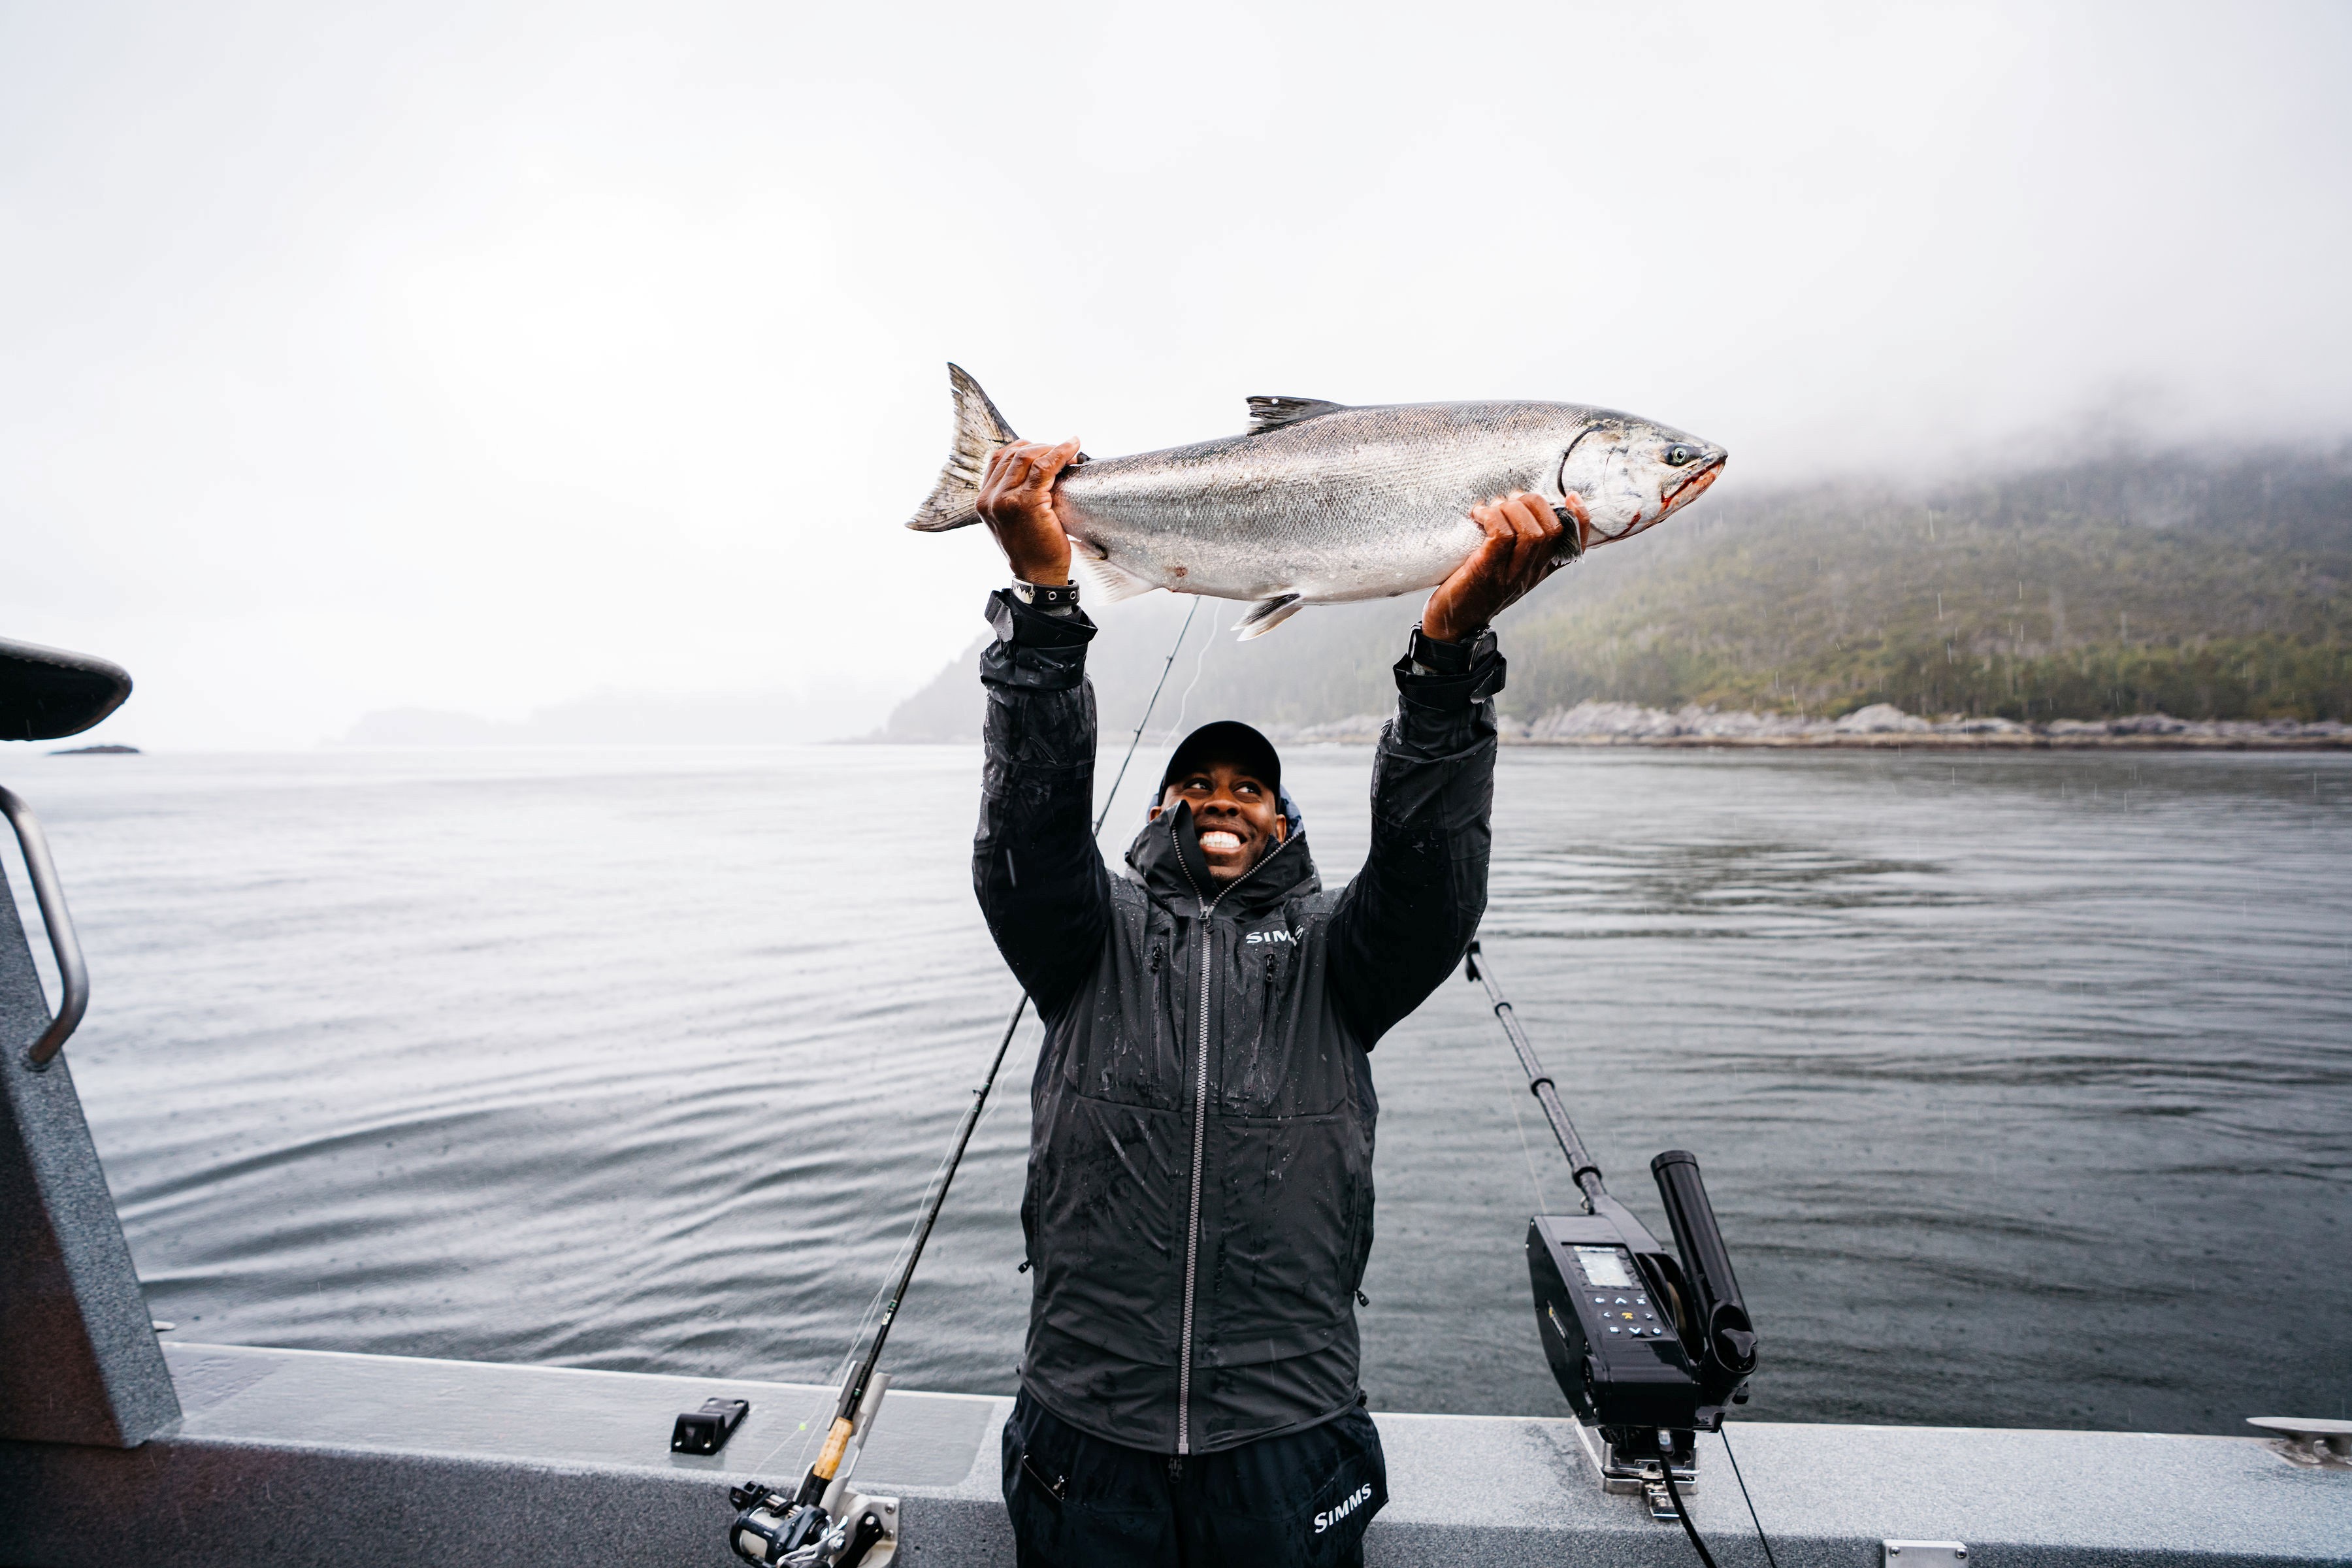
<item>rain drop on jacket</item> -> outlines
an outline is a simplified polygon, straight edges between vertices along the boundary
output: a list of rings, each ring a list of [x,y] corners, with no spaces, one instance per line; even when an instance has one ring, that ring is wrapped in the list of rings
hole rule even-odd
[[[1372,1159],[1377,1105],[1367,1053],[1459,963],[1485,910],[1500,656],[1459,677],[1417,675],[1399,661],[1400,704],[1375,752],[1370,857],[1343,891],[1325,892],[1300,832],[1221,892],[1208,879],[1186,806],[1164,815],[1135,838],[1123,879],[1109,874],[1090,831],[1097,725],[1083,663],[1093,624],[1038,612],[1000,591],[989,607],[998,635],[981,660],[987,699],[983,799],[974,853],[974,886],[995,942],[1046,1026],[1032,1089],[1033,1128],[1023,1220],[1034,1285],[1022,1375],[1031,1394],[1066,1423],[1112,1442],[1164,1454],[1210,1453],[1329,1419],[1358,1401],[1356,1298],[1373,1237]]]

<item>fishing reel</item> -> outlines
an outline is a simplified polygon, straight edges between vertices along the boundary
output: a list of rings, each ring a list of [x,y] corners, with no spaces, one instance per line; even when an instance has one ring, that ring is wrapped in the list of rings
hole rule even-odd
[[[846,1382],[823,1450],[795,1489],[789,1492],[756,1481],[730,1489],[729,1501],[738,1511],[726,1538],[738,1558],[763,1568],[885,1568],[895,1557],[899,1541],[897,1498],[862,1495],[848,1484],[888,1387],[889,1374],[872,1372],[870,1361],[864,1373]]]
[[[741,1560],[769,1568],[883,1568],[894,1557],[897,1541],[897,1500],[867,1497],[847,1490],[838,1500],[837,1515],[818,1500],[800,1500],[814,1481],[820,1495],[828,1489],[813,1472],[796,1494],[788,1494],[758,1482],[730,1489],[729,1499],[739,1513],[728,1534],[730,1546]]]

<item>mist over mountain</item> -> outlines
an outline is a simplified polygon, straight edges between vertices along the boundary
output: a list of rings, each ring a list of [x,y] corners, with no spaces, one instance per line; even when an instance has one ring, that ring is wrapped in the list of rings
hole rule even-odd
[[[1918,714],[2089,720],[2158,710],[2189,720],[2352,718],[2352,445],[2330,452],[2124,453],[1918,489],[1848,482],[1746,492],[1733,479],[1654,532],[1595,552],[1501,618],[1509,676],[1502,712],[1528,722],[1587,699],[1837,716],[1882,701]],[[1152,726],[1155,732],[1223,715],[1294,730],[1384,710],[1392,698],[1389,672],[1421,605],[1412,597],[1311,609],[1252,644],[1230,638],[1241,605],[1202,601]],[[1192,602],[1160,594],[1092,612],[1104,627],[1089,654],[1106,734],[1135,723]],[[879,739],[947,741],[978,734],[977,643],[891,714]]]

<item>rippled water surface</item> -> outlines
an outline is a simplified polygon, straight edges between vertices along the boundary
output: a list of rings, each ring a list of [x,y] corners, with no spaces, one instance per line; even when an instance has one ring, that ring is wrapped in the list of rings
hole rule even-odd
[[[69,1054],[156,1313],[205,1341],[793,1378],[827,1376],[874,1292],[1014,999],[968,890],[977,755],[968,748],[0,759],[48,823],[89,951],[97,1000]],[[1659,1225],[1645,1162],[1667,1145],[1699,1153],[1764,1342],[1756,1417],[2229,1431],[2247,1414],[2352,1414],[2352,758],[2296,756],[1671,753],[1517,749],[1501,766],[1488,950],[1617,1193]],[[1380,1047],[1379,1237],[1367,1285],[1365,1385],[1387,1409],[1559,1413],[1533,1330],[1520,1243],[1528,1212],[1566,1206],[1565,1168],[1475,986],[1453,983]],[[1016,1217],[1034,1026],[1024,1028],[892,1343],[904,1386],[1010,1390],[1027,1299]],[[1327,879],[1344,878],[1364,850],[1366,748],[1300,750],[1290,772]]]

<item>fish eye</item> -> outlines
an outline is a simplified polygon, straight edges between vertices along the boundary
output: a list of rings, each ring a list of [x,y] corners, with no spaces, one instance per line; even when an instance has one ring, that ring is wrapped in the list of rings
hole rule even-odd
[[[1697,455],[1695,450],[1683,444],[1676,444],[1670,447],[1664,455],[1664,461],[1669,466],[1679,468],[1687,465],[1696,459]]]

